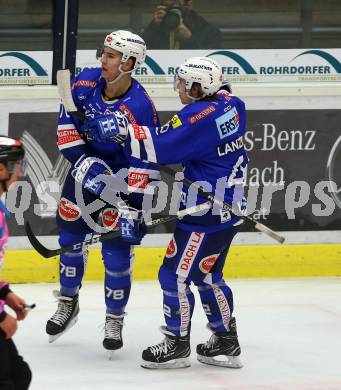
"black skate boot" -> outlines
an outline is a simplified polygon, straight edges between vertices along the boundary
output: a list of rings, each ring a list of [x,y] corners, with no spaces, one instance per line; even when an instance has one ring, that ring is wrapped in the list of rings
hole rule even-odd
[[[158,369],[167,368],[184,368],[190,366],[189,357],[191,352],[190,347],[189,335],[180,337],[175,335],[166,329],[166,327],[162,326],[161,331],[166,337],[162,342],[154,346],[148,347],[142,354],[142,362],[141,366],[144,368]]]
[[[198,344],[196,349],[198,361],[207,364],[218,366],[233,368],[241,368],[242,366],[238,356],[239,356],[241,352],[238,340],[235,317],[230,319],[229,328],[229,332],[223,333],[214,333],[208,341],[204,344]]]
[[[79,310],[78,295],[71,297],[62,296],[59,291],[53,291],[54,295],[58,300],[58,307],[56,311],[51,318],[47,321],[46,328],[46,332],[49,336],[49,342],[51,343],[61,336],[65,331],[69,329],[77,322]]]
[[[105,323],[105,334],[103,342],[103,346],[106,350],[113,351],[122,348],[123,344],[122,335],[122,330],[124,322],[123,319],[125,314],[119,315],[115,315],[107,313]],[[112,355],[109,351],[109,359],[111,359]]]

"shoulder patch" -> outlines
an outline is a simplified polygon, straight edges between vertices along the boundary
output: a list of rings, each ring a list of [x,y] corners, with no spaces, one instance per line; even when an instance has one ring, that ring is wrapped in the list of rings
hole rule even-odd
[[[174,128],[176,128],[182,126],[182,123],[178,115],[176,113],[171,119],[173,129]]]
[[[135,124],[137,123],[134,115],[133,114],[126,105],[122,103],[119,106],[120,111],[127,115],[128,119],[131,124]]]
[[[92,80],[78,80],[72,84],[72,90],[73,90],[78,87],[84,87],[95,88],[97,86],[97,82]]]

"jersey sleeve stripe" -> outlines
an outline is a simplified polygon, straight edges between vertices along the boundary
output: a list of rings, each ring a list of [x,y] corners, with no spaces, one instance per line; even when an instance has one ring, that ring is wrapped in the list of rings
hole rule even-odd
[[[138,140],[135,138],[134,129],[132,125],[130,125],[128,126],[128,130],[131,140],[130,146],[131,148],[131,155],[136,158],[140,159],[141,158],[141,154],[139,140]]]
[[[58,149],[61,150],[70,148],[76,146],[85,144],[85,143],[82,139],[78,139],[78,140],[73,141],[62,144],[59,144],[58,142]]]
[[[60,130],[76,130],[75,125],[72,123],[68,123],[64,124],[58,124],[57,130],[59,131]]]
[[[157,162],[155,149],[152,136],[148,127],[143,127],[146,134],[146,139],[143,140],[145,148],[147,155],[147,160],[153,162]]]

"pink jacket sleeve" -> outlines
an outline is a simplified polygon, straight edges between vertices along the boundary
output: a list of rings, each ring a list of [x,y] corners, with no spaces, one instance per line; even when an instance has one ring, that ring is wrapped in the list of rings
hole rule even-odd
[[[4,247],[7,241],[8,237],[8,229],[4,211],[0,208],[0,272],[1,270],[3,265],[4,259]],[[4,307],[5,301],[3,300],[8,292],[9,290],[9,285],[7,282],[3,281],[0,280],[0,320],[5,318]]]

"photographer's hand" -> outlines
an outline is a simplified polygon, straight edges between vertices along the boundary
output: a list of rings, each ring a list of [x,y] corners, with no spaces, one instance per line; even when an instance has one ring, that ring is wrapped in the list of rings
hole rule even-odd
[[[189,29],[184,23],[182,17],[176,30],[176,34],[178,39],[186,40],[191,38],[192,37],[192,33]]]
[[[156,11],[154,13],[153,20],[155,24],[160,25],[166,13],[166,7],[162,5],[158,5],[160,6],[157,6]]]
[[[9,292],[6,297],[5,300],[6,304],[16,312],[17,316],[18,321],[25,319],[28,313],[28,311],[25,307],[25,300],[14,293],[13,292]]]
[[[10,315],[11,314],[6,313],[6,315],[5,319],[1,322],[0,323],[0,328],[5,334],[7,339],[11,338],[15,333],[17,329],[17,319]]]

